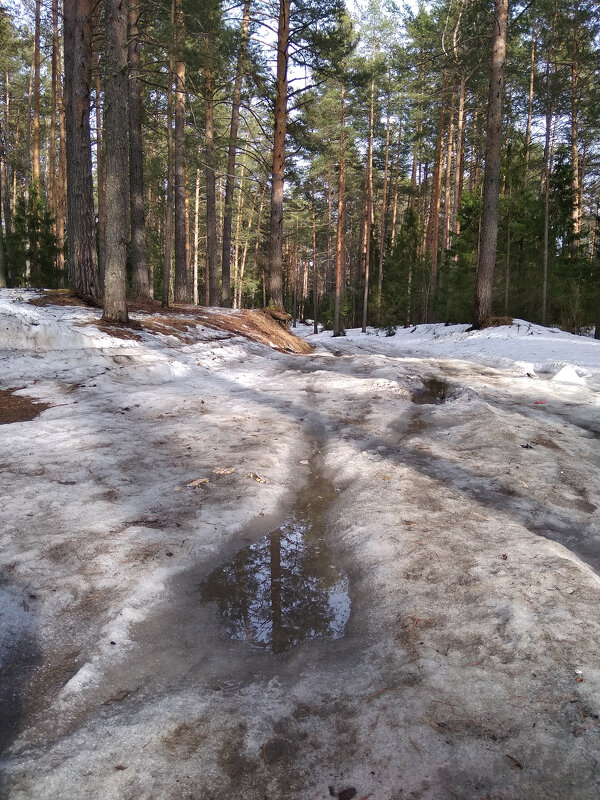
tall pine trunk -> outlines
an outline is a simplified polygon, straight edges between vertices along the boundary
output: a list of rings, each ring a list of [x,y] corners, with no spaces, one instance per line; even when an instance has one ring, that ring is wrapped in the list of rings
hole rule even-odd
[[[245,0],[244,7],[239,48],[237,57],[236,74],[232,97],[232,114],[231,118],[225,190],[222,250],[222,291],[221,302],[224,307],[231,307],[231,244],[236,161],[239,124],[239,112],[241,100],[241,92],[244,73],[244,63],[247,43],[251,0]]]
[[[214,94],[212,68],[208,63],[204,68],[205,120],[205,151],[206,173],[206,222],[207,226],[206,241],[206,264],[209,290],[208,299],[208,305],[215,306],[219,304],[218,289],[217,254],[217,215],[216,211],[215,150]]]
[[[153,298],[153,287],[150,283],[147,259],[144,196],[142,129],[141,70],[139,31],[140,0],[129,0],[128,29],[129,90],[128,97],[129,129],[129,179],[130,201],[131,253],[132,277],[132,298],[144,300]]]
[[[123,106],[128,95],[127,56],[127,33],[128,17],[127,0],[105,0],[106,39],[104,109],[104,130],[106,177],[106,229],[105,252],[106,256],[103,319],[112,322],[127,322],[128,318],[126,299],[126,278],[129,206],[128,163],[128,118]]]
[[[501,149],[502,111],[504,88],[504,74],[508,9],[508,0],[495,0],[489,97],[486,139],[484,185],[479,254],[476,278],[473,326],[480,329],[485,326],[491,314],[492,294],[498,230],[499,189]]]
[[[579,102],[578,90],[579,80],[578,50],[579,38],[578,7],[576,3],[573,32],[572,47],[571,76],[571,138],[572,178],[571,182],[572,192],[572,243],[572,253],[578,248],[581,224],[580,193],[579,188],[580,184],[578,147],[579,125],[579,114],[578,110]]]
[[[0,180],[0,288],[5,288],[7,285],[7,280],[4,253],[3,233],[2,222],[2,183]]]
[[[66,145],[68,232],[68,265],[71,287],[79,296],[96,301],[100,301],[101,293],[97,261],[89,115],[90,111],[89,103],[91,83],[92,28],[92,12],[94,4],[91,0],[64,0],[64,61],[66,112]]]
[[[344,257],[345,196],[345,86],[342,82],[340,97],[340,116],[339,120],[340,130],[338,187],[336,244],[335,253],[335,294],[334,327],[333,336],[336,337],[344,334],[341,322],[341,305],[343,285]]]
[[[466,80],[464,74],[461,72],[457,125],[457,134],[456,157],[454,177],[453,220],[452,231],[457,238],[460,231],[460,212],[462,201],[462,194],[464,175],[464,113],[466,90]]]
[[[11,234],[12,228],[12,214],[10,198],[10,154],[11,150],[10,145],[10,115],[9,111],[10,107],[10,102],[9,79],[8,70],[5,70],[4,81],[4,128],[2,132],[3,170],[0,176],[0,180],[3,180],[2,191],[2,203],[4,215],[5,232],[7,236]]]
[[[200,170],[198,167],[196,171],[195,192],[194,225],[194,255],[193,268],[192,291],[192,301],[196,306],[199,302],[198,284],[199,274],[199,216],[200,194]]]
[[[373,207],[373,145],[374,123],[375,88],[374,77],[371,81],[369,124],[369,134],[367,156],[367,171],[365,187],[365,213],[363,234],[364,238],[363,243],[364,281],[362,327],[362,333],[366,332],[368,313],[368,302],[370,275],[370,253]]]
[[[385,153],[384,158],[384,181],[381,214],[379,244],[379,261],[378,280],[377,303],[379,314],[381,314],[381,308],[383,277],[383,268],[385,257],[385,250],[387,214],[388,179],[389,171],[389,155],[390,133],[391,105],[391,66],[388,70],[387,95],[386,126]]]
[[[183,58],[183,53],[185,33],[182,0],[176,0],[176,23],[175,27],[176,47],[175,78],[175,202],[175,275],[174,300],[178,303],[188,303],[190,299],[190,278],[188,266],[188,250],[186,212],[186,191],[185,168],[186,161],[185,148],[185,62]]]
[[[34,56],[33,62],[34,66],[33,83],[33,131],[32,154],[32,179],[35,186],[40,192],[40,90],[41,84],[40,61],[40,50],[41,0],[36,0],[35,7]]]
[[[530,156],[531,131],[533,111],[534,89],[535,65],[536,43],[536,36],[533,34],[531,45],[530,68],[529,96],[528,103],[528,109],[524,150],[525,148],[524,159],[525,165],[524,180],[523,185],[526,190],[528,186],[529,175],[528,172]]]
[[[542,183],[544,202],[544,220],[542,250],[542,287],[541,310],[541,322],[544,326],[546,321],[549,254],[549,219],[550,179],[552,168],[551,130],[552,126],[553,106],[551,90],[550,54],[548,52],[546,67],[546,106],[545,139],[543,162]]]
[[[65,241],[65,229],[67,213],[67,174],[66,151],[66,114],[65,101],[60,72],[60,47],[57,53],[58,62],[57,81],[57,96],[59,131],[58,174],[56,189],[56,198],[57,204],[56,209],[57,250],[58,248],[57,263],[61,276],[61,284],[64,284],[65,259],[64,255]]]
[[[105,163],[103,143],[103,122],[101,96],[100,55],[99,51],[101,44],[98,34],[102,27],[99,17],[101,8],[97,7],[94,23],[94,33],[92,59],[92,71],[95,75],[95,113],[96,135],[96,157],[97,167],[96,171],[97,191],[98,235],[98,263],[100,279],[100,285],[104,286],[104,281],[106,258],[105,252],[106,232],[106,198]]]
[[[446,73],[444,70],[442,85],[442,98],[432,181],[431,198],[425,248],[427,254],[430,258],[430,278],[425,315],[428,321],[432,321],[437,287],[437,268],[439,240],[439,222],[441,199],[443,146],[444,136],[446,92]]]
[[[173,143],[173,89],[174,67],[174,45],[172,41],[169,63],[169,70],[167,90],[167,177],[165,205],[163,272],[163,288],[162,305],[166,308],[170,305],[171,294],[172,259],[173,237],[173,207],[174,185]],[[175,0],[171,2],[171,27],[174,31],[175,13]]]
[[[290,0],[279,0],[279,10],[277,56],[276,93],[275,101],[271,199],[270,230],[269,299],[274,306],[283,306],[283,288],[282,283],[283,261],[283,226],[284,198],[285,145],[287,121],[287,103],[288,81],[287,77],[290,17]]]

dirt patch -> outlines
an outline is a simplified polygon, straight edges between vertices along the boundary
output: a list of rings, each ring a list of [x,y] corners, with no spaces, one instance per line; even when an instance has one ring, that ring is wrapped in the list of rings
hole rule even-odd
[[[52,290],[43,290],[42,296],[35,297],[28,301],[29,304],[40,307],[45,307],[51,305],[68,306],[93,307],[97,307],[97,304],[88,303],[69,289],[54,289]]]
[[[32,420],[38,416],[51,405],[34,401],[30,398],[25,396],[17,396],[12,393],[17,390],[0,390],[0,424],[8,424],[12,423]]]
[[[184,335],[196,325],[200,324],[213,329],[236,335],[274,347],[281,351],[302,354],[312,353],[313,349],[311,345],[295,336],[287,327],[289,316],[283,310],[273,309],[263,309],[234,311],[226,309],[215,309],[189,305],[175,304],[170,307],[170,315],[164,315],[162,306],[157,301],[131,302],[128,309],[133,313],[146,313],[152,316],[140,320],[143,328],[152,332]],[[189,324],[183,317],[193,318],[196,322]]]
[[[131,340],[142,341],[142,336],[127,326],[123,326],[114,324],[109,324],[102,321],[93,321],[88,323],[82,323],[85,325],[95,325],[102,331],[116,338],[127,340]],[[139,326],[136,326],[135,330],[139,330]]]
[[[263,344],[274,347],[280,351],[301,354],[311,353],[313,349],[307,342],[297,337],[270,314],[268,310],[244,310],[236,314],[206,313],[201,320],[205,325],[232,333]]]
[[[100,330],[120,339],[141,341],[141,336],[136,331],[143,330],[155,334],[170,335],[185,343],[196,341],[191,333],[197,324],[256,341],[284,352],[308,354],[313,351],[312,346],[292,333],[288,328],[290,317],[283,309],[266,309],[234,311],[227,309],[219,310],[184,304],[172,304],[167,315],[159,301],[128,302],[129,313],[147,314],[151,316],[138,321],[133,319],[126,325],[109,324],[101,320],[84,323],[96,325]],[[44,290],[42,296],[31,299],[30,304],[43,307],[51,305],[88,307],[94,305],[78,297],[70,290]]]

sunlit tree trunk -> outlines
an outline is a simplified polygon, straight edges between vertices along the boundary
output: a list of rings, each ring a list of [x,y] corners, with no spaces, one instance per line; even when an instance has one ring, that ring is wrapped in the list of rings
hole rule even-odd
[[[379,244],[379,262],[378,279],[377,304],[380,314],[381,308],[383,277],[383,268],[385,256],[385,243],[386,237],[388,181],[389,165],[390,121],[391,117],[391,66],[388,70],[387,95],[386,126],[385,148],[384,163],[384,178],[381,214]]]
[[[530,144],[531,140],[531,131],[533,111],[534,89],[535,66],[536,44],[536,38],[533,34],[531,45],[530,70],[529,96],[528,103],[528,109],[525,138],[524,151],[525,170],[524,175],[524,188],[527,189],[529,177]]]
[[[337,206],[337,224],[335,258],[335,295],[334,326],[333,337],[341,336],[343,332],[341,322],[341,305],[343,285],[344,255],[345,198],[345,86],[342,82],[340,97],[340,115],[339,122],[340,130],[339,153],[338,191]]]
[[[7,280],[4,253],[3,233],[2,222],[2,183],[0,180],[0,288],[5,288],[7,285]]]
[[[199,217],[200,195],[200,170],[198,167],[196,171],[195,196],[194,236],[194,251],[193,272],[192,295],[194,304],[197,305],[199,301],[198,283],[199,275]]]
[[[128,109],[129,113],[129,171],[132,284],[132,296],[136,299],[152,299],[153,289],[149,279],[146,248],[146,227],[144,203],[142,124],[141,71],[139,28],[140,6],[141,0],[129,0],[128,39],[129,81]]]
[[[5,232],[7,236],[11,234],[12,228],[12,214],[10,198],[10,112],[10,102],[9,79],[8,70],[5,70],[4,81],[4,128],[2,132],[3,170],[0,177],[4,182],[2,188],[2,199],[4,215]]]
[[[452,85],[451,102],[449,116],[446,155],[446,168],[444,196],[444,211],[441,252],[440,257],[443,263],[449,244],[451,226],[451,201],[453,157],[455,116],[455,84]],[[454,165],[454,171],[457,172],[456,165]]]
[[[396,157],[393,197],[392,217],[391,222],[390,249],[393,253],[395,242],[397,225],[398,211],[399,189],[401,162],[402,129],[399,125],[398,134],[398,141]]]
[[[59,69],[58,7],[58,0],[52,0],[52,9],[53,31],[51,58],[51,86],[50,109],[50,128],[48,152],[48,203],[53,218],[52,227],[53,235],[57,235],[56,223],[57,219],[56,174],[57,111],[57,84]]]
[[[174,180],[175,220],[175,275],[174,298],[176,303],[188,303],[190,299],[190,278],[188,266],[188,247],[186,218],[185,145],[185,115],[186,69],[183,54],[185,34],[182,0],[175,0],[175,12],[176,16],[175,37],[176,52],[175,73],[175,172]]]
[[[506,52],[506,40],[508,9],[508,0],[495,0],[490,78],[490,87],[486,139],[485,166],[482,215],[479,254],[476,278],[473,327],[478,328],[484,327],[491,313],[492,292],[497,243],[502,117],[502,110],[504,87],[504,71]]]
[[[314,186],[313,184],[312,199],[312,250],[313,272],[313,332],[318,334],[318,281],[317,258],[316,231],[316,218],[315,199]]]
[[[245,0],[243,13],[240,43],[237,57],[236,74],[232,96],[232,111],[229,141],[224,206],[222,253],[222,293],[221,302],[224,307],[229,307],[231,303],[231,243],[236,161],[239,124],[239,112],[241,100],[241,92],[244,73],[244,64],[248,34],[251,0]]]
[[[546,105],[545,138],[542,183],[544,202],[544,221],[542,251],[542,291],[541,314],[541,323],[545,326],[546,320],[548,275],[549,259],[549,214],[550,180],[552,168],[551,135],[553,108],[551,89],[550,53],[546,65]]]
[[[442,86],[442,102],[441,106],[433,174],[429,217],[426,238],[426,252],[430,259],[430,276],[427,308],[425,313],[428,320],[431,321],[434,308],[437,283],[438,239],[442,181],[442,166],[446,101],[446,74],[444,71]]]
[[[69,277],[72,288],[80,296],[99,301],[101,296],[96,248],[90,129],[89,122],[89,104],[91,81],[92,31],[92,16],[93,2],[89,0],[64,0],[64,61],[66,108],[66,143],[69,267]]]
[[[58,166],[58,179],[56,187],[56,214],[57,246],[58,252],[57,265],[61,275],[61,282],[64,282],[65,260],[64,256],[65,238],[65,230],[67,211],[67,182],[66,145],[66,115],[65,102],[60,73],[60,47],[58,53],[59,66],[57,72],[57,96],[59,131]]]
[[[457,123],[457,135],[456,158],[454,176],[453,220],[452,231],[457,238],[460,231],[460,212],[462,201],[462,194],[464,175],[464,113],[466,90],[466,82],[464,74],[461,74]]]
[[[233,281],[233,285],[237,286],[239,275],[240,247],[240,239],[243,221],[244,201],[244,185],[245,163],[242,159],[240,174],[238,197],[237,199],[236,222],[235,233],[233,247],[234,256]],[[234,296],[235,298],[235,289]]]
[[[106,258],[103,319],[112,322],[126,322],[128,318],[126,299],[126,276],[129,208],[128,153],[128,119],[126,106],[128,93],[127,58],[127,31],[128,15],[127,0],[105,0],[106,34],[104,111],[104,126],[106,181]]]
[[[581,213],[580,204],[580,194],[579,190],[580,184],[578,143],[579,129],[579,114],[578,110],[579,102],[578,90],[579,82],[578,50],[579,46],[578,7],[576,3],[573,31],[571,73],[571,143],[572,165],[572,223],[573,249],[577,249],[579,242]]]
[[[212,69],[208,64],[204,68],[205,116],[205,152],[206,174],[206,222],[207,226],[206,241],[206,257],[209,288],[208,305],[215,306],[219,304],[218,291],[217,256],[217,229],[216,206],[215,159],[214,122],[214,95]]]
[[[375,85],[374,78],[371,79],[371,85],[369,123],[369,135],[367,155],[367,172],[365,186],[365,213],[363,234],[364,238],[363,242],[364,284],[362,326],[362,333],[366,332],[368,313],[368,303],[370,272],[370,253],[373,207],[373,141],[375,97]]]
[[[101,287],[104,283],[106,256],[105,252],[106,236],[106,192],[105,157],[103,142],[103,117],[101,97],[100,56],[99,50],[101,45],[98,35],[103,26],[99,17],[100,9],[97,5],[94,23],[94,33],[92,57],[92,72],[95,76],[95,114],[96,136],[96,162],[97,202],[98,246],[98,263]]]
[[[165,308],[169,306],[171,295],[172,257],[173,239],[173,213],[174,181],[173,144],[173,90],[174,68],[174,43],[171,42],[167,91],[167,178],[164,231],[163,291],[162,304]],[[175,0],[171,1],[171,29],[174,30],[175,24]]]
[[[33,94],[33,130],[32,153],[32,179],[35,186],[40,190],[40,88],[41,84],[40,63],[40,34],[41,0],[36,0],[35,7],[34,55]]]
[[[284,202],[285,145],[287,121],[287,104],[288,82],[287,74],[290,20],[290,0],[279,0],[276,89],[274,120],[270,227],[269,301],[276,306],[283,306],[283,288],[282,283],[283,261],[283,224]]]

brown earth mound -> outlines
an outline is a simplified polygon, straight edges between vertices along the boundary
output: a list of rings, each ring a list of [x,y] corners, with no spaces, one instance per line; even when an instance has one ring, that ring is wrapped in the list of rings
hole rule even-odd
[[[232,336],[238,335],[285,352],[304,354],[312,352],[313,348],[305,341],[295,336],[288,327],[291,316],[281,308],[271,308],[236,311],[179,304],[174,304],[166,311],[158,301],[130,302],[128,306],[130,313],[149,314],[138,320],[132,320],[129,325],[116,325],[98,321],[90,322],[109,334],[122,339],[142,339],[137,331],[143,330],[151,333],[171,335],[186,343],[196,341],[192,331],[198,324],[228,333]],[[86,302],[78,297],[70,290],[44,290],[43,295],[28,301],[35,306],[59,305],[68,306],[87,306]]]

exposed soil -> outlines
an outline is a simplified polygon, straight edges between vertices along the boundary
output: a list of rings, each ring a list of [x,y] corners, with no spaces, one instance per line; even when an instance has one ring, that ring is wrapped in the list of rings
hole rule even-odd
[[[46,409],[51,406],[45,403],[33,400],[27,396],[15,395],[16,388],[11,390],[0,390],[0,425],[33,420],[38,416]]]

